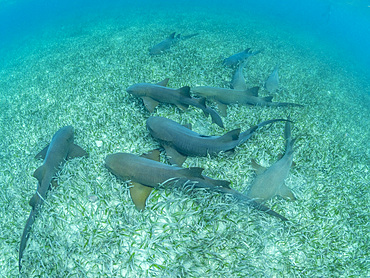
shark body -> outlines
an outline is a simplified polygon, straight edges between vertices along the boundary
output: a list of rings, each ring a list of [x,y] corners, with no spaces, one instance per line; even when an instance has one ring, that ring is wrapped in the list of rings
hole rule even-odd
[[[181,166],[188,156],[200,156],[215,155],[221,152],[231,151],[237,146],[247,141],[258,128],[277,121],[286,121],[283,119],[276,119],[262,122],[241,133],[240,134],[240,129],[235,129],[221,136],[208,136],[199,134],[184,126],[172,120],[162,117],[149,117],[147,121],[147,127],[151,135],[165,148],[168,159],[171,164],[175,164]]]
[[[211,115],[212,121],[221,127],[223,127],[223,123],[221,117],[217,113],[217,112],[210,108],[205,105],[205,98],[192,98],[190,95],[190,88],[187,86],[178,89],[174,89],[166,87],[169,80],[168,78],[156,84],[145,83],[141,83],[135,84],[127,88],[127,92],[133,95],[142,99],[147,110],[152,113],[157,105],[160,103],[174,104],[181,109],[186,110],[190,104],[191,105],[201,109],[206,116]]]
[[[180,40],[185,40],[195,36],[199,34],[197,33],[185,36],[181,36],[180,34],[176,35],[176,32],[174,32],[171,34],[165,39],[159,43],[155,45],[149,50],[149,54],[152,55],[158,55],[163,53],[171,48],[171,46],[172,46]]]
[[[21,262],[24,250],[26,246],[29,236],[29,232],[39,209],[46,197],[47,192],[53,179],[54,179],[56,174],[63,166],[66,160],[66,159],[76,157],[84,157],[88,155],[82,148],[74,144],[74,130],[72,126],[65,126],[57,131],[54,135],[49,145],[36,155],[36,158],[44,158],[43,165],[36,169],[33,175],[38,181],[38,187],[36,192],[30,200],[29,203],[32,208],[21,238],[19,253],[19,272],[22,267]]]
[[[130,189],[130,194],[137,209],[142,210],[145,208],[146,200],[153,188],[170,187],[179,187],[202,188],[212,191],[232,195],[236,200],[256,208],[280,219],[286,221],[287,219],[269,208],[255,202],[239,192],[230,188],[228,181],[220,180],[216,180],[202,175],[203,169],[197,167],[185,168],[164,164],[159,161],[159,151],[155,150],[145,156],[140,157],[133,154],[125,153],[119,153],[108,155],[104,161],[108,170],[120,179],[124,181],[130,181],[133,186]]]
[[[205,98],[210,100],[214,100],[218,105],[221,115],[225,116],[227,113],[227,105],[234,104],[249,105],[272,106],[276,107],[283,106],[295,106],[302,107],[302,105],[293,103],[279,102],[272,102],[272,96],[262,97],[258,97],[258,91],[259,87],[254,87],[244,91],[240,90],[236,90],[224,88],[211,87],[207,86],[198,86],[192,88],[192,92],[197,95]]]
[[[243,51],[235,54],[225,59],[224,58],[223,64],[226,66],[232,67],[237,65],[241,62],[248,58],[261,52],[260,50],[253,52],[252,53],[251,48],[248,48]]]
[[[291,123],[287,120],[285,127],[286,149],[285,153],[283,157],[268,168],[264,168],[255,163],[254,162],[254,167],[257,171],[257,176],[251,185],[247,193],[247,196],[253,199],[257,202],[263,202],[272,198],[277,195],[289,200],[295,200],[295,196],[291,191],[284,183],[284,182],[288,175],[292,164],[293,158],[293,146],[295,139],[292,139],[291,134]]]

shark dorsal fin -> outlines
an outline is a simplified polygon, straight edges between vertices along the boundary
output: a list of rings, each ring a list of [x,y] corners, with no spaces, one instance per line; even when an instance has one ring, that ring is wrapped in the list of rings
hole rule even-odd
[[[165,79],[155,84],[157,85],[166,87],[169,81],[169,78],[165,78]]]
[[[168,38],[170,39],[174,39],[176,32],[174,32],[170,34]]]
[[[35,156],[36,159],[40,159],[41,157],[43,160],[46,156],[46,154],[48,150],[50,144],[49,144],[37,154]]]
[[[255,86],[255,87],[250,88],[246,90],[245,91],[246,94],[252,96],[258,97],[258,93],[260,88],[259,86]]]
[[[189,86],[185,86],[183,87],[182,87],[176,90],[180,93],[181,96],[188,98],[191,98],[190,92],[190,88]]]
[[[178,172],[185,176],[189,178],[199,178],[203,179],[202,173],[204,169],[199,167],[188,167],[190,168],[185,168],[177,170]]]
[[[151,192],[152,192],[153,188],[135,182],[131,182],[132,186],[130,188],[130,194],[132,199],[134,203],[136,208],[141,211],[145,209],[146,201]]]
[[[220,187],[231,189],[230,184],[230,182],[225,180],[216,180],[205,176],[204,179],[206,180],[215,186]]]
[[[251,48],[248,48],[243,51],[246,53],[250,53]]]
[[[160,159],[160,151],[157,149],[155,149],[147,153],[141,155],[141,157],[152,160],[157,161],[161,160]]]
[[[263,100],[267,102],[272,102],[273,96],[265,96],[267,97],[262,97],[262,101]]]
[[[221,142],[227,142],[237,140],[239,139],[240,132],[240,128],[239,128],[228,132],[219,138]]]
[[[75,144],[72,144],[68,153],[68,158],[83,157],[88,157],[88,153],[83,149],[79,146]]]

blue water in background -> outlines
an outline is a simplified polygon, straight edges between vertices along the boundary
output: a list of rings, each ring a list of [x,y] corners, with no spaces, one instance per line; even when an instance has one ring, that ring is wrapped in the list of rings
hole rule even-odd
[[[332,50],[340,52],[342,56],[351,59],[356,68],[365,74],[369,74],[370,56],[370,0],[340,1],[311,0],[306,2],[293,0],[261,0],[257,1],[241,0],[222,1],[218,0],[199,1],[158,1],[138,0],[133,3],[129,1],[96,1],[76,0],[72,1],[42,0],[21,0],[10,2],[4,1],[0,2],[0,53],[11,49],[14,44],[26,43],[28,37],[40,32],[45,28],[52,28],[53,25],[57,26],[61,24],[87,20],[90,14],[99,14],[105,16],[117,16],[115,12],[124,8],[135,6],[144,10],[167,9],[179,9],[183,6],[199,9],[205,9],[209,11],[226,11],[241,15],[253,14],[269,20],[293,26],[302,33],[309,33],[319,38],[323,43],[328,42],[337,47]],[[0,63],[5,64],[5,60],[0,58]]]

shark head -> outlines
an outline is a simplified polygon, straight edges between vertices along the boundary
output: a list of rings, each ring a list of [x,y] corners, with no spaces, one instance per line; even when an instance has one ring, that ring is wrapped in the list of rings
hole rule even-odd
[[[152,136],[158,140],[167,141],[173,136],[167,131],[171,130],[167,127],[173,122],[170,120],[162,117],[158,117],[150,116],[147,120],[146,124],[148,130]]]
[[[147,86],[146,88],[145,83],[140,83],[132,85],[125,90],[132,95],[136,96],[137,97],[142,97],[146,96]]]

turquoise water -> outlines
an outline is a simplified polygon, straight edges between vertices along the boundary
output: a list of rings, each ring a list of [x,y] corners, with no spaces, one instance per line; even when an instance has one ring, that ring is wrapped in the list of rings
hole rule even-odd
[[[247,2],[199,1],[136,1],[134,5],[123,3],[81,1],[57,3],[48,1],[2,1],[0,5],[0,151],[0,227],[3,232],[0,241],[0,276],[13,277],[17,275],[19,242],[30,208],[28,202],[38,185],[32,174],[43,162],[33,158],[50,141],[53,134],[63,125],[75,126],[75,142],[89,152],[89,158],[69,160],[58,175],[59,187],[52,190],[33,226],[23,259],[23,272],[29,276],[63,277],[69,275],[80,277],[118,276],[131,277],[366,277],[369,254],[367,224],[370,220],[366,210],[369,198],[369,69],[369,9],[366,3],[312,1],[308,4],[282,4],[278,1]],[[148,134],[144,123],[150,114],[145,110],[142,101],[126,93],[127,86],[141,82],[156,83],[169,76],[169,88],[201,86],[228,87],[234,70],[223,66],[223,59],[248,47],[263,51],[249,61],[244,71],[248,86],[260,86],[261,96],[270,95],[262,86],[275,66],[279,65],[280,89],[273,95],[275,101],[300,103],[304,108],[272,108],[236,105],[228,106],[228,116],[223,118],[225,129],[212,124],[196,107],[183,112],[171,105],[159,105],[153,114],[170,118],[183,124],[190,122],[197,133],[220,135],[239,127],[244,130],[264,120],[290,116],[294,122],[292,136],[296,138],[294,163],[286,182],[298,199],[292,203],[276,197],[265,204],[292,221],[293,225],[286,225],[275,219],[249,208],[241,208],[224,198],[203,192],[191,195],[166,190],[153,192],[143,213],[137,212],[130,199],[127,186],[108,173],[104,165],[106,155],[117,152],[130,152],[138,155],[160,146]],[[216,157],[188,158],[184,167],[203,167],[207,176],[231,181],[231,187],[244,193],[254,178],[251,159],[267,167],[275,162],[284,150],[283,125],[277,124],[259,132],[231,155],[223,154]],[[173,32],[185,35],[200,33],[195,37],[178,43],[163,55],[149,56],[148,49]],[[209,102],[210,106],[217,110],[217,104]]]

